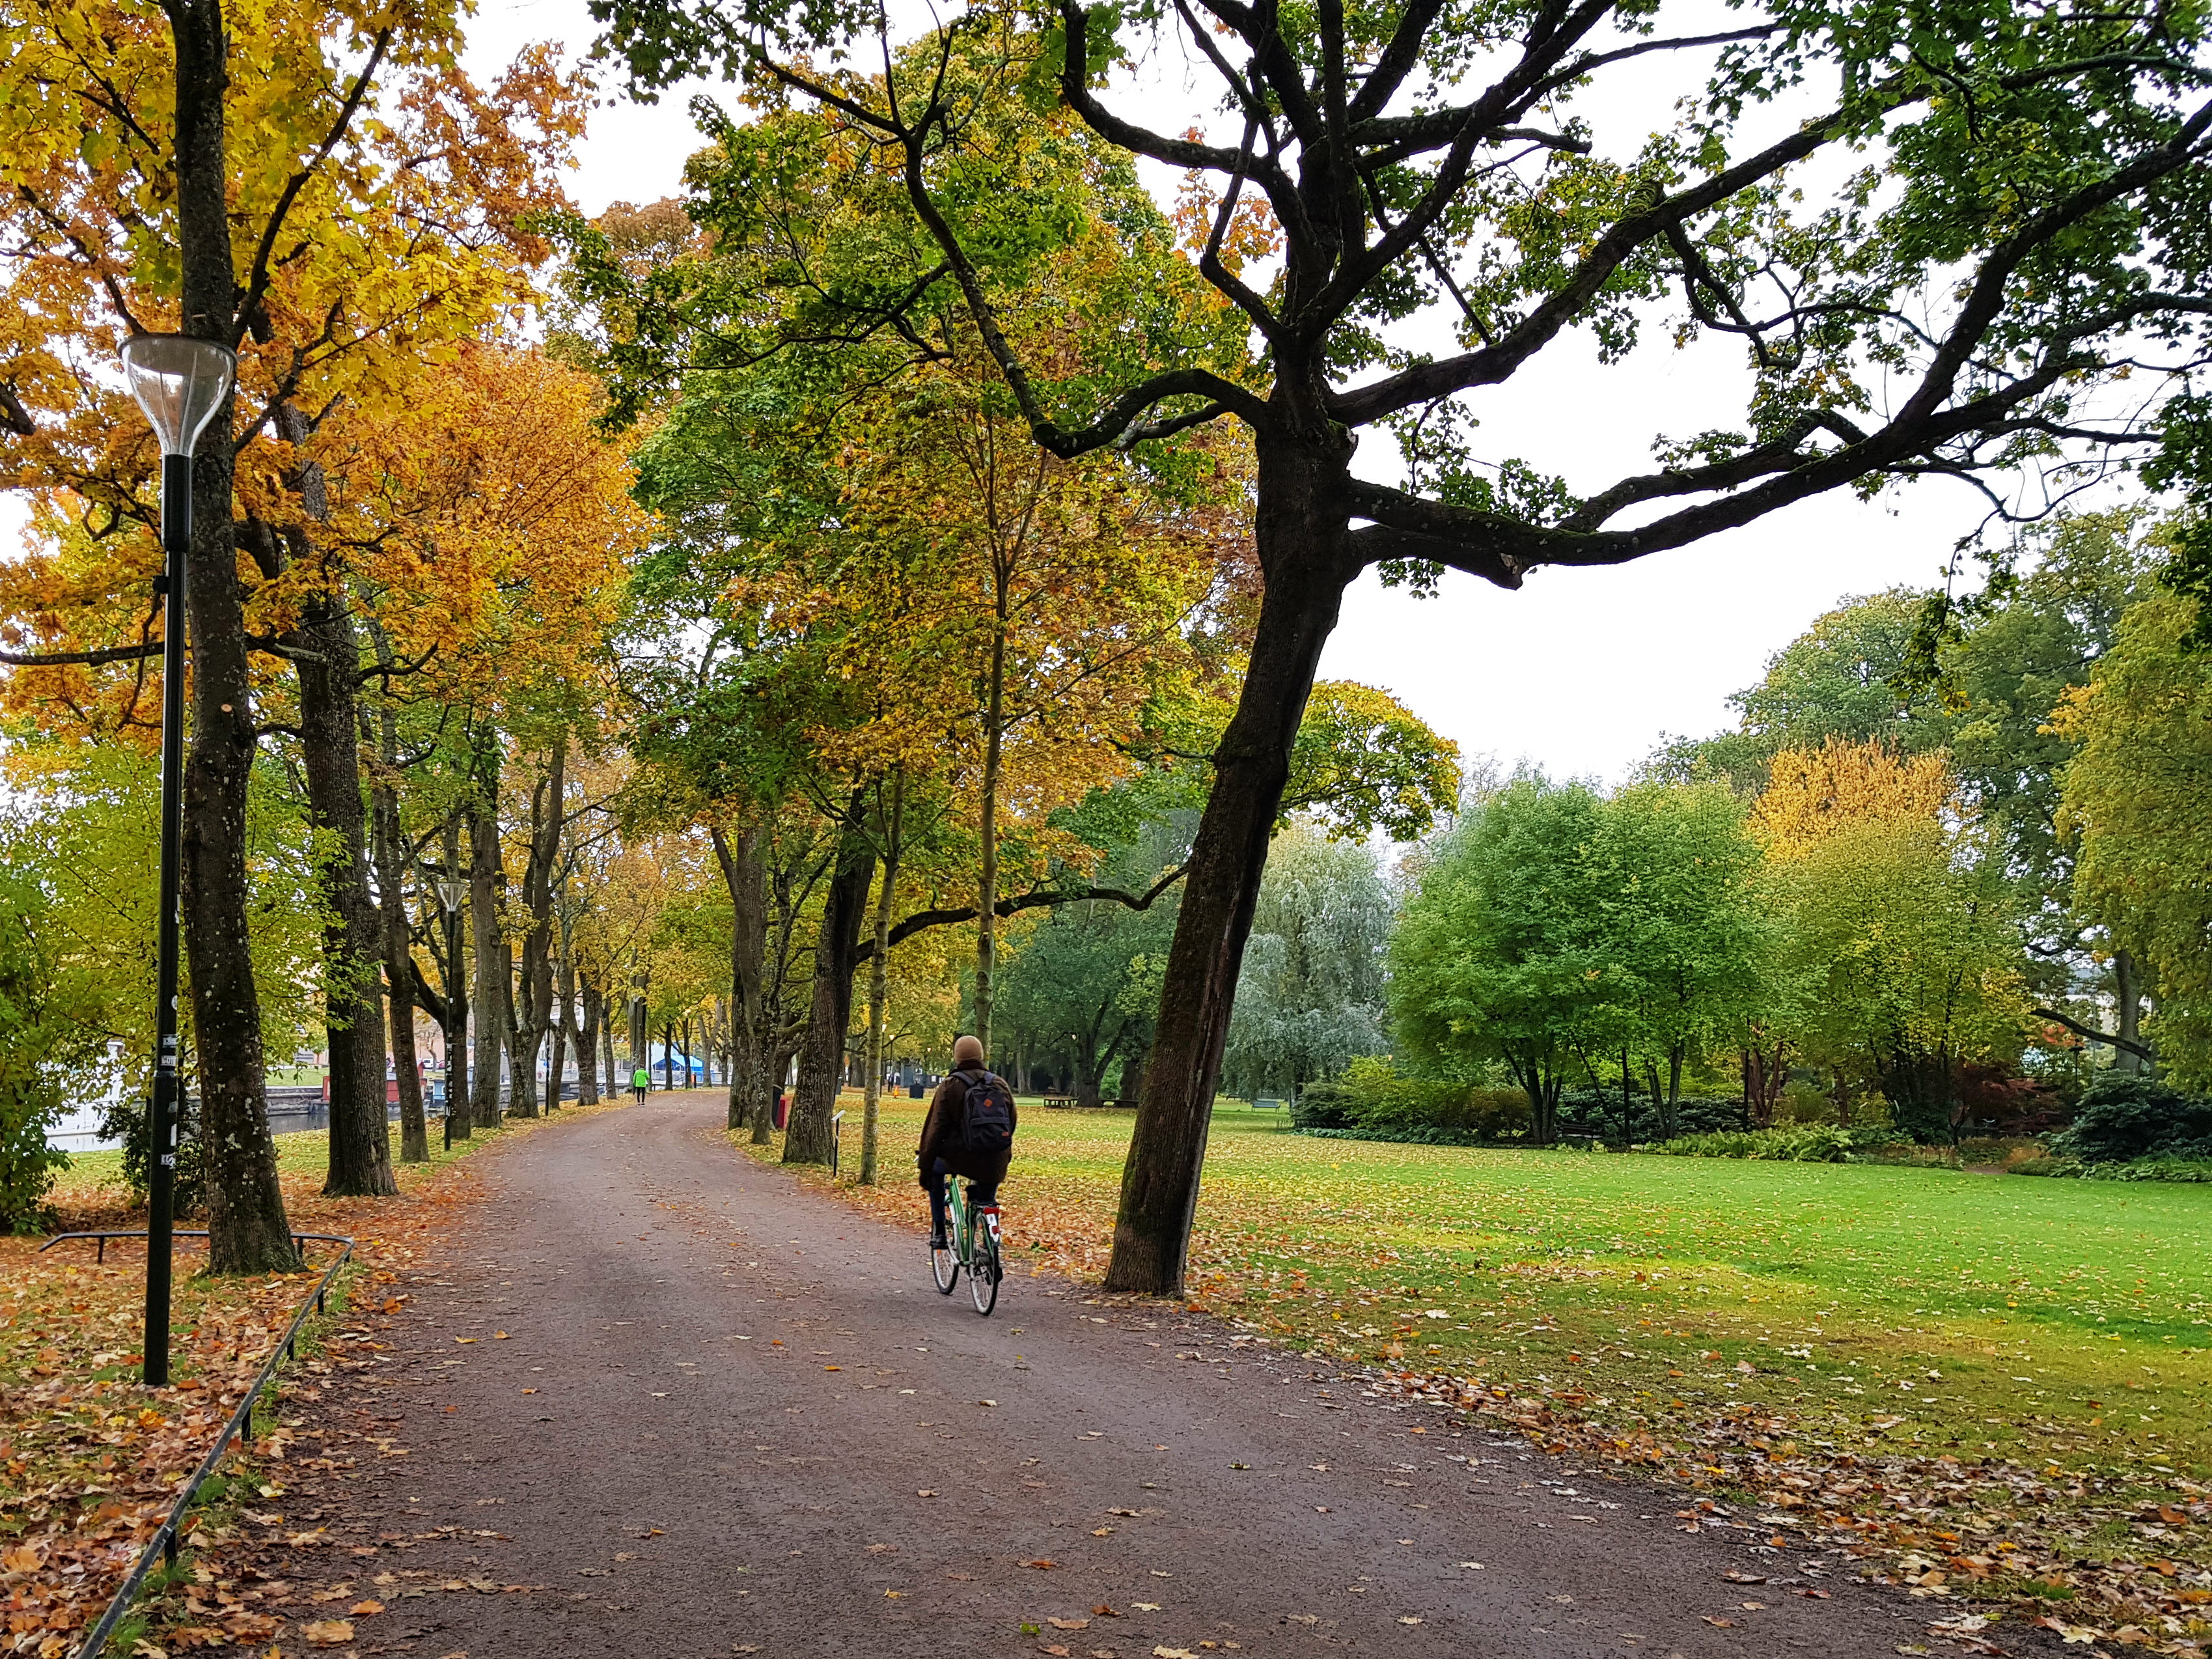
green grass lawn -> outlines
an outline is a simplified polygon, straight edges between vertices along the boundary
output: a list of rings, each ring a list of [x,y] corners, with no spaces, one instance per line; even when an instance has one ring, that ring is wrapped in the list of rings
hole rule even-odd
[[[60,1172],[49,1195],[64,1220],[126,1207],[131,1200],[123,1177],[120,1151],[72,1153],[69,1167]],[[279,1177],[290,1187],[322,1180],[326,1171],[329,1155],[327,1129],[314,1129],[274,1134]],[[442,1147],[440,1121],[431,1120],[428,1164],[400,1168],[426,1170],[467,1155],[474,1143],[469,1139],[458,1140],[450,1151]],[[391,1135],[394,1158],[398,1156],[399,1138],[396,1123]]]
[[[1425,1147],[1309,1138],[1285,1132],[1274,1115],[1226,1107],[1215,1114],[1193,1253],[1193,1295],[1211,1305],[1358,1358],[1534,1387],[1577,1387],[1620,1415],[1652,1423],[1739,1402],[1779,1413],[1817,1444],[1885,1446],[2212,1474],[2212,1187],[2069,1182],[1927,1169]],[[1132,1114],[1050,1112],[1025,1110],[1006,1200],[1018,1231],[1024,1194],[1081,1212],[1078,1228],[1109,1223]]]

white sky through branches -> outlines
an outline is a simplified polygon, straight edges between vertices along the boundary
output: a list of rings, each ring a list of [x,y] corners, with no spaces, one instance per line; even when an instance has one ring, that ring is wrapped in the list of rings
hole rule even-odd
[[[1554,775],[1618,779],[1668,732],[1702,735],[1729,722],[1726,695],[1755,680],[1766,658],[1844,595],[1936,580],[1954,542],[1983,520],[1987,504],[1965,484],[1931,479],[1865,503],[1841,492],[1801,504],[1749,527],[1614,569],[1538,569],[1517,593],[1449,572],[1433,599],[1384,590],[1370,574],[1351,591],[1321,672],[1388,689],[1472,754],[1534,761]],[[1741,423],[1743,380],[1729,346],[1713,340],[1680,353],[1655,329],[1626,363],[1601,368],[1585,336],[1565,337],[1508,384],[1469,400],[1486,459],[1518,457],[1586,490],[1652,467],[1651,439]],[[684,160],[700,143],[685,106],[693,88],[675,89],[653,106],[629,104],[608,71],[605,106],[596,111],[568,187],[586,213],[677,193]],[[489,79],[528,41],[550,39],[581,52],[596,33],[581,0],[484,0],[471,26],[470,68]],[[1676,90],[1697,84],[1704,66],[1657,57],[1639,82],[1611,90],[1601,108],[1601,147],[1617,154],[1671,119]],[[1170,132],[1203,122],[1215,88],[1176,64],[1150,62],[1116,95],[1117,106]],[[1395,481],[1399,466],[1389,433],[1364,433],[1358,471]],[[0,498],[0,546],[23,521],[21,501]],[[1147,163],[1147,183],[1164,198],[1175,179]]]
[[[1449,572],[1433,599],[1385,590],[1371,574],[1352,589],[1321,672],[1388,689],[1472,754],[1535,761],[1554,775],[1619,779],[1668,732],[1702,735],[1731,722],[1725,696],[1757,679],[1767,658],[1844,595],[1936,580],[1954,541],[1982,520],[1987,504],[1964,484],[1935,479],[1867,503],[1840,493],[1802,504],[1751,527],[1615,569],[1539,569],[1516,593]],[[1585,337],[1565,338],[1511,382],[1471,402],[1487,458],[1517,456],[1589,489],[1652,467],[1651,439],[1741,423],[1744,379],[1731,370],[1732,347],[1713,341],[1683,354],[1654,330],[1626,364],[1601,367]],[[597,112],[570,187],[587,214],[620,198],[639,204],[678,191],[684,159],[699,143],[684,106],[696,87],[674,90],[649,107],[623,101],[611,84],[612,104]],[[472,69],[486,76],[526,40],[551,38],[581,51],[595,33],[580,0],[484,1],[473,26]],[[1602,108],[1606,148],[1627,148],[1671,120],[1677,90],[1701,80],[1705,62],[1668,64],[1660,56],[1627,96],[1617,86]],[[1116,94],[1115,106],[1168,131],[1202,123],[1214,89],[1176,63],[1153,61]],[[1364,434],[1360,471],[1395,479],[1398,462],[1388,432]],[[1146,163],[1147,183],[1165,199],[1175,177]]]

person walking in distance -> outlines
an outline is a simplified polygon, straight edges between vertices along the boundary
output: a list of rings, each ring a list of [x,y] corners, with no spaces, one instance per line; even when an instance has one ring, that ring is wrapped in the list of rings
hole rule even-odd
[[[930,1195],[933,1249],[945,1247],[948,1224],[945,1182],[955,1176],[969,1181],[969,1200],[978,1208],[995,1205],[998,1188],[1008,1170],[1017,1116],[1012,1091],[1006,1082],[987,1068],[981,1043],[975,1036],[961,1036],[953,1047],[953,1069],[936,1090],[925,1119],[917,1154],[919,1182]]]
[[[642,1062],[635,1066],[631,1081],[632,1091],[635,1099],[641,1103],[647,1098],[650,1085],[650,1071]]]

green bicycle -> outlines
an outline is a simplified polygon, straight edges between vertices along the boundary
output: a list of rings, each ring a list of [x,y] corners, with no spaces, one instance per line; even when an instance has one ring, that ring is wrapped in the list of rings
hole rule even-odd
[[[935,1283],[941,1294],[950,1296],[963,1269],[967,1272],[973,1304],[980,1316],[992,1313],[1003,1273],[1000,1255],[1000,1212],[997,1204],[971,1206],[957,1178],[947,1178],[945,1183],[949,1217],[948,1242],[944,1247],[933,1245],[931,1255]]]

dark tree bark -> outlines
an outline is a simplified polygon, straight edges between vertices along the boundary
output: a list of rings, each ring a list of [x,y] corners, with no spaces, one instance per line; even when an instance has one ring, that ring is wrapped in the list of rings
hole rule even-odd
[[[404,889],[407,854],[394,776],[397,762],[396,720],[388,705],[379,708],[377,718],[379,768],[372,780],[371,806],[390,1046],[400,1109],[402,1163],[422,1163],[428,1159],[427,1122],[414,1027],[415,976]]]
[[[445,993],[444,1041],[447,1071],[446,1089],[447,1135],[449,1139],[469,1139],[472,1125],[469,1025],[470,993],[465,926],[449,926],[441,896],[440,919]],[[448,815],[443,826],[444,870],[450,878],[459,879],[461,870],[461,814],[457,811]]]
[[[602,1000],[601,1058],[607,1079],[608,1091],[617,1097],[625,1091],[626,1078],[622,1074],[614,1043],[614,1022],[608,1016],[611,1012],[611,1002]]]
[[[554,739],[546,774],[532,793],[532,832],[523,878],[523,911],[527,919],[509,1022],[511,1071],[514,1078],[511,1110],[517,1116],[538,1115],[537,1080],[540,1051],[552,1024],[554,920],[553,908],[564,813],[567,734],[562,732]],[[549,1096],[557,1099],[558,1079],[548,1081]]]
[[[557,1109],[562,1097],[568,1055],[568,1024],[565,1008],[556,1004],[547,1028],[548,1057],[544,1109],[550,1111]],[[559,986],[567,977],[564,973],[556,975],[556,996],[560,995]]]
[[[2133,1075],[2145,1071],[2148,1066],[2140,1051],[2141,983],[2135,958],[2130,951],[2123,949],[2115,951],[2112,962],[2118,1044],[2114,1045],[2114,1070]]]
[[[1181,1288],[1213,1097],[1237,978],[1297,733],[1320,656],[1338,615],[1344,589],[1358,568],[1343,550],[1350,441],[1321,414],[1317,396],[1301,429],[1260,435],[1258,540],[1267,583],[1241,700],[1216,756],[1214,784],[1200,824],[1166,970],[1164,994],[1125,1172],[1107,1288],[1164,1294]]]
[[[312,819],[330,843],[319,874],[331,918],[324,931],[325,1005],[331,1067],[326,1195],[386,1196],[398,1193],[391,1158],[386,1100],[384,1023],[374,976],[384,955],[383,927],[370,897],[359,750],[359,643],[343,588],[318,585],[301,602],[298,672],[302,762]]]
[[[478,738],[476,793],[465,811],[470,842],[470,918],[474,987],[473,1074],[469,1110],[473,1126],[491,1130],[501,1123],[501,1055],[507,1022],[508,972],[503,925],[504,874],[498,821],[500,747],[497,732],[487,725]]]
[[[1769,1040],[1765,1026],[1758,1022],[1751,1022],[1747,1028],[1749,1040],[1742,1052],[1745,1106],[1747,1124],[1755,1129],[1771,1127],[1777,1105],[1788,1081],[1787,1044],[1780,1039]]]
[[[649,1069],[649,1035],[647,1021],[647,994],[650,974],[640,973],[634,976],[627,1012],[627,1034],[629,1048],[629,1068],[623,1080],[627,1085],[639,1068]]]
[[[605,995],[587,975],[574,972],[577,1005],[580,1005],[580,1023],[574,1036],[579,1073],[579,1104],[597,1104],[601,1098],[599,1052],[605,1012]]]
[[[827,1164],[830,1160],[835,1137],[833,1117],[846,1062],[854,979],[860,960],[859,948],[874,866],[874,848],[858,827],[864,807],[864,794],[855,790],[848,806],[836,866],[827,890],[815,957],[810,1017],[799,1056],[799,1074],[788,1118],[784,1162]]]
[[[742,827],[733,840],[718,825],[709,830],[732,907],[731,971],[732,988],[731,1061],[725,1123],[731,1131],[757,1125],[764,1139],[772,1109],[774,1090],[769,1073],[775,1036],[765,984],[768,969],[768,915],[767,825],[758,819]]]
[[[252,964],[246,853],[246,800],[256,744],[247,642],[235,563],[232,400],[226,398],[193,467],[193,535],[185,600],[191,640],[191,742],[185,777],[181,896],[206,1155],[210,1270],[220,1274],[289,1271],[299,1267],[282,1195],[267,1115],[260,1012]],[[184,332],[229,345],[235,340],[236,277],[226,200],[228,166],[223,98],[227,85],[225,21],[219,0],[177,0],[168,9],[175,41],[176,161]]]

